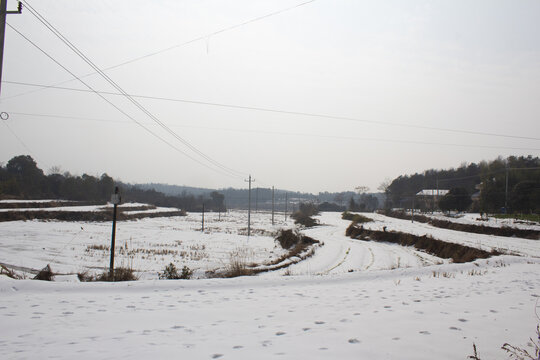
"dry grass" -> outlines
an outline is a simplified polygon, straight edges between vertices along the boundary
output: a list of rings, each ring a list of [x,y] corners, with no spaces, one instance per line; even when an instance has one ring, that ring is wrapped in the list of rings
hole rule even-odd
[[[3,265],[0,264],[0,275],[5,275],[13,279],[20,279],[20,278],[14,271],[9,269]]]
[[[103,281],[107,282],[126,281],[133,281],[139,279],[135,275],[133,268],[119,267],[114,269],[114,272],[111,277],[111,272],[107,270],[96,276],[91,278],[87,281]]]

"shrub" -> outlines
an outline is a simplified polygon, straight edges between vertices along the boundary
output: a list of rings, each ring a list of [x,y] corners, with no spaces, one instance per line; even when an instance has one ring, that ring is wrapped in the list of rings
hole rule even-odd
[[[280,230],[276,238],[276,239],[279,243],[283,249],[289,249],[299,243],[301,239],[301,235],[298,233],[290,229],[286,230]]]
[[[295,223],[303,225],[307,227],[312,227],[318,225],[318,221],[310,217],[318,214],[318,209],[316,205],[312,203],[299,203],[299,210],[295,212],[290,216],[295,219]]]
[[[355,223],[365,223],[373,221],[373,220],[369,218],[359,214],[354,214],[347,211],[346,211],[342,213],[342,219],[347,220],[353,221]]]
[[[110,271],[106,271],[98,275],[94,278],[89,279],[89,281],[110,281],[108,282],[117,281],[129,281],[138,280],[134,273],[133,269],[129,268],[122,267],[114,268],[114,273],[112,277]]]
[[[280,245],[284,249],[290,249],[295,246],[300,245],[306,245],[311,244],[318,243],[318,241],[310,237],[302,235],[299,232],[289,229],[287,230],[280,230],[276,238]]]
[[[183,267],[181,273],[178,272],[178,270],[175,265],[171,262],[170,264],[165,267],[162,273],[159,273],[159,278],[162,279],[189,279],[191,278],[193,274],[193,270],[186,266]]]
[[[51,269],[49,263],[46,267],[39,271],[37,275],[34,278],[34,280],[38,280],[51,281],[54,279],[54,274]]]

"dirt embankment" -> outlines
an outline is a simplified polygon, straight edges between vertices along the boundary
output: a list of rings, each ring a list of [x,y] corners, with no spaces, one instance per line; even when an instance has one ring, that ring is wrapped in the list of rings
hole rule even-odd
[[[489,252],[479,249],[455,243],[450,243],[430,237],[425,235],[421,236],[400,232],[390,231],[380,231],[364,229],[364,227],[353,223],[346,229],[346,235],[354,239],[367,240],[393,243],[405,246],[413,246],[418,249],[430,254],[441,258],[452,259],[454,263],[461,263],[473,261],[480,258],[488,258],[492,256],[501,255],[495,251]]]
[[[414,215],[414,220],[423,223],[427,223],[433,226],[440,228],[472,233],[490,235],[509,237],[516,237],[536,240],[540,239],[540,231],[514,228],[510,227],[493,227],[481,225],[467,224],[458,223],[446,220],[436,219],[420,215]],[[405,220],[411,220],[411,215],[401,211],[395,211],[389,210],[383,212],[384,215]]]
[[[55,211],[38,210],[34,211],[12,211],[0,212],[0,222],[10,221],[14,221],[35,220],[33,219],[44,220],[75,221],[99,222],[112,221],[113,215],[112,210],[106,211]],[[166,217],[179,216],[186,216],[186,212],[182,210],[178,210],[176,211],[139,213],[135,214],[125,214],[121,211],[118,212],[117,217],[118,221],[139,219],[144,218]]]

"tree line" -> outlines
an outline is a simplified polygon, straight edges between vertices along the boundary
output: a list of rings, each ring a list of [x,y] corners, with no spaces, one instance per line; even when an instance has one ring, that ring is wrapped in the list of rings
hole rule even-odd
[[[384,188],[387,198],[387,207],[400,207],[409,206],[414,196],[423,189],[439,189],[452,190],[438,203],[444,207],[454,208],[472,203],[473,210],[488,212],[540,212],[540,158],[530,156],[511,156],[505,159],[501,157],[491,161],[483,161],[479,163],[463,164],[459,167],[445,170],[439,170],[431,169],[421,173],[399,176]],[[476,192],[478,200],[474,202],[462,199],[469,199]]]
[[[73,175],[68,172],[60,173],[59,168],[53,168],[48,176],[37,165],[33,158],[28,155],[18,155],[9,160],[5,166],[0,166],[0,199],[58,199],[78,201],[107,202],[114,191],[115,186],[119,187],[123,202],[141,202],[166,207],[174,207],[190,211],[202,211],[203,203],[206,211],[225,211],[224,196],[215,190],[206,194],[193,195],[185,193],[173,196],[166,195],[153,189],[143,189],[133,185],[125,184],[115,180],[105,173],[98,177],[85,174],[78,176]]]

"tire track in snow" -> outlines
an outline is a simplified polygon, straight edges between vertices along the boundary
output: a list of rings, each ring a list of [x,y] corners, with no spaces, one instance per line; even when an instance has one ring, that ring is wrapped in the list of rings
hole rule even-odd
[[[337,268],[343,264],[346,260],[350,252],[351,248],[352,247],[348,247],[347,252],[346,250],[345,255],[343,258],[339,263],[327,270],[318,274],[319,275],[326,275],[331,271]]]
[[[368,250],[370,254],[371,258],[370,262],[366,267],[364,270],[368,270],[372,265],[373,267],[373,265],[375,261],[375,256],[373,250],[369,247],[368,246]]]

